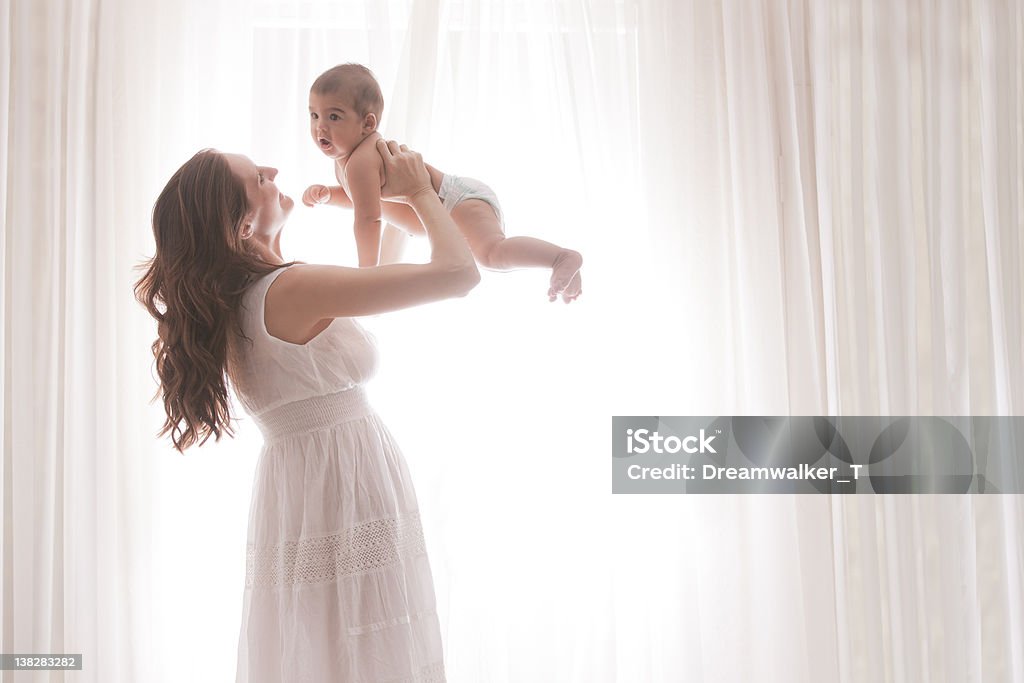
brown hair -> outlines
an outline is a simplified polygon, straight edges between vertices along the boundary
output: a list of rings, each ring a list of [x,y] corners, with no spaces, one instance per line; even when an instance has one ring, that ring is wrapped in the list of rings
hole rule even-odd
[[[237,315],[241,297],[250,281],[281,266],[265,261],[239,233],[249,208],[244,183],[232,172],[225,158],[216,150],[202,149],[175,172],[157,199],[153,209],[152,224],[156,246],[155,255],[135,268],[148,268],[134,286],[135,297],[158,322],[158,337],[151,346],[161,386],[150,402],[162,391],[166,420],[157,437],[170,433],[174,446],[180,453],[198,442],[201,447],[212,433],[218,442],[223,432],[233,436],[225,375],[230,334],[236,330],[244,338]]]
[[[336,94],[345,93],[352,97],[353,105],[360,116],[364,116],[369,113],[375,113],[379,123],[382,113],[384,104],[382,92],[372,71],[363,65],[352,63],[346,63],[327,70],[316,79],[311,87],[311,91],[320,94]]]

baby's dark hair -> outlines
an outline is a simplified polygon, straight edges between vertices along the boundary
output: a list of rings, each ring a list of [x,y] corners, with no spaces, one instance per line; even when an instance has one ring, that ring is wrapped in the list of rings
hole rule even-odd
[[[373,73],[365,66],[353,63],[346,63],[327,70],[316,79],[311,87],[311,91],[318,94],[327,95],[345,93],[352,97],[354,107],[360,116],[364,116],[369,113],[374,113],[379,121],[381,117],[384,103],[381,90]]]

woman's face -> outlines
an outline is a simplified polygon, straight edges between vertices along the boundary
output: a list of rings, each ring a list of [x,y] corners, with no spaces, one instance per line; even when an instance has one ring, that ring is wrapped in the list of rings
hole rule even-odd
[[[294,206],[294,201],[279,191],[274,182],[278,169],[265,166],[258,166],[247,157],[239,154],[223,154],[229,166],[245,187],[250,213],[250,218],[253,234],[272,236],[279,231]]]

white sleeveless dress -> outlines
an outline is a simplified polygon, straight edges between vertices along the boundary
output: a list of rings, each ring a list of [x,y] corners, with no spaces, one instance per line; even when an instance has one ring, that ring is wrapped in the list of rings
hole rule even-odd
[[[246,576],[235,683],[444,683],[445,675],[434,589],[414,490],[404,457],[382,421],[368,404],[362,386],[375,372],[377,357],[372,336],[351,318],[339,318],[304,346],[273,338],[265,328],[264,301],[268,288],[287,266],[254,280],[242,298],[241,327],[253,344],[233,334],[229,346],[228,373],[236,396],[259,427],[264,438],[254,478],[248,525]]]

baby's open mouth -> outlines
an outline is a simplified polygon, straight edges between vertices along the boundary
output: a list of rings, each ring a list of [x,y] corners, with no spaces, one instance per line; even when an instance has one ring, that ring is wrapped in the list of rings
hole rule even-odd
[[[325,138],[319,138],[319,143],[322,148],[322,149],[326,149],[330,147],[331,147],[331,141]]]

